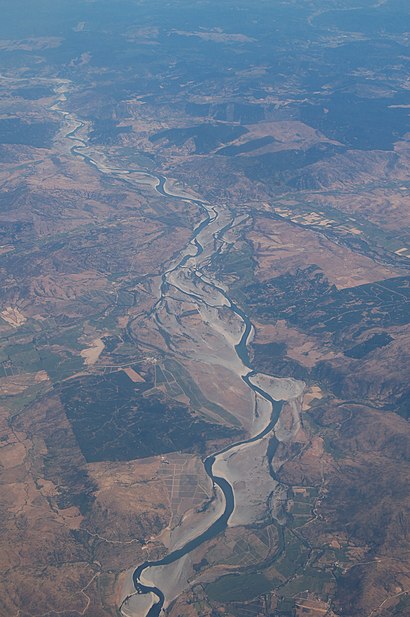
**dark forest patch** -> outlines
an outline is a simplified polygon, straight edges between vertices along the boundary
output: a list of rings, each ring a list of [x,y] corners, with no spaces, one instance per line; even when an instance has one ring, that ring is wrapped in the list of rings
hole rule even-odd
[[[394,142],[398,140],[406,130],[408,119],[408,109],[392,107],[393,102],[389,99],[363,99],[349,92],[337,91],[330,97],[325,99],[319,104],[314,105],[306,104],[301,107],[301,119],[309,125],[314,127],[324,133],[327,137],[337,140],[350,147],[366,150],[389,150],[393,149]]]
[[[245,295],[247,305],[258,318],[270,321],[278,319],[283,319],[305,331],[315,334],[326,332],[331,334],[335,343],[343,341],[343,347],[353,342],[366,330],[377,327],[384,328],[409,323],[410,277],[399,277],[339,290],[328,282],[321,271],[315,265],[265,281],[263,284],[255,283],[246,286],[240,291]]]
[[[131,126],[117,126],[117,122],[111,119],[97,119],[93,121],[93,129],[90,133],[90,141],[94,144],[99,144],[108,145],[113,143],[117,140],[118,136],[124,133],[129,133],[133,130]]]
[[[135,384],[122,372],[116,372],[109,375],[74,379],[62,385],[61,397],[67,417],[71,424],[82,452],[88,462],[105,461],[132,460],[176,451],[203,452],[207,440],[224,438],[237,433],[237,431],[204,421],[191,415],[187,407],[166,397],[160,393],[144,396],[144,391],[151,387],[151,383]]]
[[[389,334],[385,333],[382,333],[374,335],[365,341],[362,342],[349,349],[344,352],[346,356],[356,359],[359,359],[364,357],[374,350],[388,345],[393,339]]]
[[[29,87],[18,88],[14,92],[14,94],[26,100],[37,100],[42,98],[51,96],[53,93],[53,89],[43,86],[33,86]]]
[[[207,154],[219,146],[237,139],[249,131],[243,127],[226,125],[221,123],[211,124],[205,123],[194,127],[169,129],[156,133],[150,137],[150,142],[155,142],[165,138],[170,145],[181,146],[190,139],[193,139],[196,149],[195,154]]]
[[[275,139],[271,136],[267,136],[249,141],[239,145],[235,145],[227,146],[219,150],[218,150],[217,154],[227,156],[235,156],[244,153],[251,152],[258,149],[275,142]]]
[[[29,123],[17,118],[0,119],[0,144],[5,144],[26,145],[41,148],[49,148],[51,144],[58,127],[57,123],[49,122],[33,122]]]
[[[299,149],[292,149],[276,152],[267,153],[245,158],[235,159],[235,163],[239,169],[245,173],[249,179],[268,183],[273,180],[280,181],[286,181],[291,174],[298,170],[318,162],[329,158],[344,151],[344,147],[338,146],[320,143],[305,150]]]

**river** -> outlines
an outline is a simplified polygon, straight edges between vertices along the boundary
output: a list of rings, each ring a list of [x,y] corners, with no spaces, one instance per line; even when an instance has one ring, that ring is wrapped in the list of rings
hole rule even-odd
[[[249,340],[254,330],[253,324],[246,313],[232,301],[227,290],[221,282],[209,279],[210,274],[204,272],[204,267],[216,251],[217,240],[236,224],[235,217],[229,212],[229,219],[226,223],[227,207],[211,204],[192,195],[183,190],[172,188],[172,182],[162,175],[146,169],[123,169],[111,166],[100,152],[93,156],[86,142],[79,134],[85,124],[60,106],[65,102],[64,83],[58,91],[59,99],[50,109],[61,114],[64,119],[66,126],[63,136],[72,142],[70,149],[71,154],[80,158],[104,174],[125,182],[130,186],[149,185],[159,194],[169,199],[178,199],[199,207],[205,216],[194,230],[189,241],[176,258],[169,262],[161,275],[160,296],[151,310],[154,315],[172,287],[209,307],[213,306],[215,293],[224,298],[224,305],[242,321],[242,333],[239,343],[233,344],[238,360],[245,370],[241,376],[246,386],[270,403],[271,407],[271,415],[264,426],[255,434],[244,440],[236,442],[209,456],[203,461],[204,469],[212,481],[214,489],[214,500],[218,491],[224,502],[223,512],[216,517],[205,530],[200,530],[183,545],[170,551],[165,557],[156,561],[147,561],[137,566],[133,574],[133,581],[135,592],[124,599],[120,608],[122,613],[130,598],[136,594],[153,594],[157,601],[153,602],[146,612],[147,617],[157,617],[166,603],[166,598],[161,589],[148,582],[153,569],[173,563],[185,556],[206,541],[221,533],[227,526],[235,507],[235,493],[233,484],[229,477],[214,473],[214,466],[225,454],[234,452],[246,444],[258,442],[274,431],[275,426],[279,418],[283,402],[273,398],[269,392],[251,382],[251,378],[257,375],[250,364],[248,349]],[[178,284],[176,274],[189,267],[192,280],[201,281],[201,285],[191,285],[185,281],[185,285]]]

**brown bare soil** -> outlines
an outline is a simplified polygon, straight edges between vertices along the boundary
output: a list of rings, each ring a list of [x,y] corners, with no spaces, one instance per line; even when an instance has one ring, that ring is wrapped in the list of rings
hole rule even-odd
[[[308,254],[309,263],[317,265],[323,271],[330,282],[335,284],[339,289],[350,287],[396,276],[397,272],[374,263],[370,258],[358,255],[347,248],[339,246],[311,230],[301,228],[286,222],[276,221],[258,217],[255,221],[254,228],[248,235],[249,239],[253,242],[254,253],[258,263],[256,274],[261,281],[301,267],[306,264],[306,255]]]
[[[31,611],[35,613],[46,608],[51,612],[68,611],[88,612],[97,611],[101,614],[107,614],[104,605],[112,584],[120,572],[143,556],[142,546],[153,533],[160,531],[169,519],[168,501],[163,482],[157,475],[160,460],[112,464],[86,464],[79,451],[58,399],[53,397],[31,407],[30,414],[21,414],[11,419],[6,409],[2,408],[3,433],[8,439],[1,448],[2,482],[4,489],[1,511],[2,526],[1,569],[8,574],[2,579],[1,610],[5,613],[15,611],[22,603]]]

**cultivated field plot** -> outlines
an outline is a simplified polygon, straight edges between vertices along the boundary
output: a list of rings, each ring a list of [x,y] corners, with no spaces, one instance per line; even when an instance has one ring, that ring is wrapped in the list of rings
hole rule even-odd
[[[205,473],[201,461],[195,456],[174,453],[161,457],[161,466],[159,471],[159,475],[165,485],[169,498],[172,514],[171,527],[178,525],[183,515],[189,510],[195,508],[199,508],[210,498],[212,491],[212,487],[209,479]]]

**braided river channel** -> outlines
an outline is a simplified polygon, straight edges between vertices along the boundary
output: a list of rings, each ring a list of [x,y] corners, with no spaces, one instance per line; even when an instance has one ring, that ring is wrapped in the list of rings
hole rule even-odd
[[[220,281],[210,279],[211,275],[205,268],[220,249],[224,234],[238,224],[238,217],[229,210],[226,205],[217,205],[201,200],[162,175],[146,169],[127,169],[112,165],[101,152],[96,152],[87,145],[83,130],[86,125],[69,112],[63,110],[66,86],[64,82],[57,90],[60,96],[51,109],[63,116],[64,124],[63,137],[69,140],[71,154],[80,158],[106,176],[127,184],[128,188],[136,190],[142,185],[148,186],[167,199],[176,199],[197,206],[203,213],[203,219],[193,231],[190,239],[177,256],[167,263],[161,277],[158,299],[151,310],[151,314],[161,330],[160,320],[156,314],[166,301],[171,289],[205,307],[215,307],[215,297],[222,299],[224,308],[232,312],[241,323],[241,336],[239,342],[231,342],[242,370],[240,376],[246,386],[263,399],[270,410],[247,439],[233,443],[203,460],[204,469],[212,482],[213,490],[211,502],[219,502],[220,507],[213,510],[215,516],[210,521],[208,508],[207,526],[199,524],[197,530],[191,528],[184,539],[184,529],[180,530],[180,539],[163,558],[156,561],[145,561],[136,567],[132,576],[134,591],[125,597],[119,611],[126,617],[140,617],[143,613],[148,617],[157,617],[174,598],[169,598],[152,580],[157,569],[177,562],[205,542],[220,534],[227,526],[236,506],[235,488],[227,467],[223,471],[215,469],[225,457],[239,451],[245,445],[255,443],[271,434],[270,455],[274,451],[278,442],[275,435],[275,427],[279,419],[283,403],[276,391],[273,397],[269,387],[269,379],[264,381],[257,378],[262,374],[254,371],[251,366],[247,346],[255,330],[249,317],[229,296],[229,292]],[[133,609],[130,601],[135,595],[148,595],[152,599],[145,603],[143,611]],[[172,333],[165,332],[164,336],[172,337]],[[271,465],[270,472],[274,479],[274,472]]]

